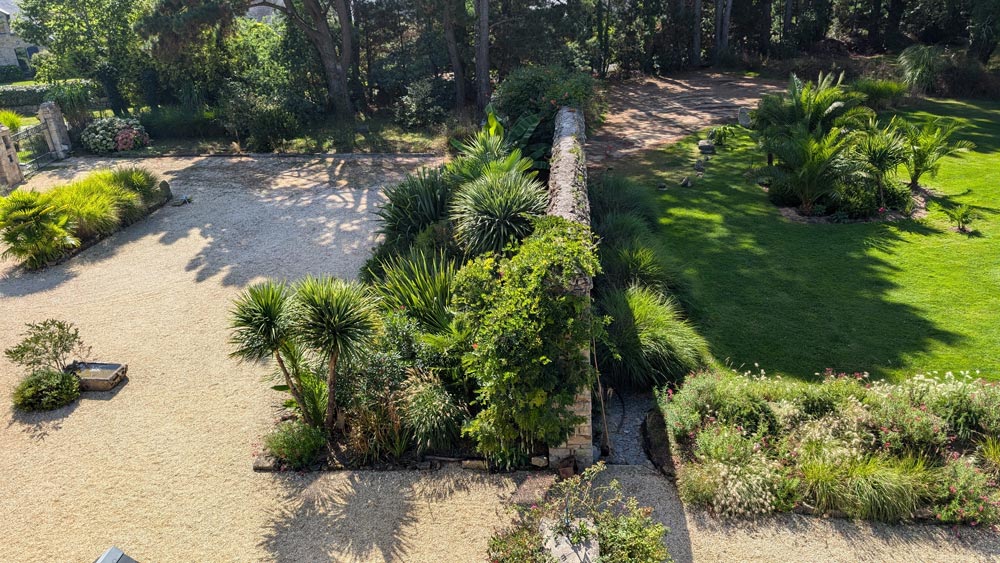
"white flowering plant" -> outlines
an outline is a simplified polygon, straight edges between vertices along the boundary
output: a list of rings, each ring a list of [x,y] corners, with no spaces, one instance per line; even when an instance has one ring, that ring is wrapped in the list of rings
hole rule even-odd
[[[137,119],[112,117],[93,120],[84,130],[81,136],[81,141],[86,149],[97,154],[106,154],[114,152],[133,150],[148,146],[150,139],[144,128]]]

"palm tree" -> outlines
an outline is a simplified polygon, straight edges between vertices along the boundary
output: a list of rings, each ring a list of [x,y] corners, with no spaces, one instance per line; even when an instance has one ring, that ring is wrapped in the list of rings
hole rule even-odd
[[[913,190],[919,188],[920,177],[929,172],[931,177],[935,177],[940,168],[942,158],[949,156],[957,156],[975,147],[974,143],[964,140],[959,140],[952,142],[951,137],[960,129],[955,122],[939,118],[934,118],[919,126],[901,121],[899,126],[905,137],[905,159],[904,163],[910,176],[910,185]]]
[[[338,361],[355,353],[372,337],[377,325],[376,302],[364,286],[356,282],[349,282],[329,277],[314,277],[308,276],[296,284],[296,299],[298,306],[294,328],[297,335],[303,343],[321,352],[327,358],[328,370],[327,376],[328,398],[324,428],[332,434],[337,420],[338,408],[336,397]]]
[[[824,196],[836,197],[840,186],[859,177],[864,171],[863,164],[858,160],[850,157],[849,151],[855,135],[834,128],[824,136],[816,137],[802,125],[794,129],[792,135],[774,146],[777,163],[756,170],[758,176],[769,181],[773,193],[785,193],[795,196],[799,201],[802,212],[808,215],[812,213],[815,203]]]
[[[236,300],[232,312],[230,344],[235,347],[230,356],[246,362],[263,362],[269,359],[274,359],[289,391],[301,408],[303,421],[312,426],[318,425],[320,421],[312,419],[304,401],[300,372],[297,368],[300,352],[293,339],[291,317],[292,304],[290,291],[285,283],[268,280],[248,287]],[[284,358],[292,358],[291,370]]]
[[[27,192],[18,190],[4,198],[0,198],[0,239],[8,246],[0,256],[4,258],[12,257],[24,262],[25,267],[29,269],[39,268],[60,257],[68,250],[79,246],[80,240],[72,233],[73,227],[68,216],[60,207],[53,205],[47,196],[34,192]]]
[[[855,154],[859,157],[865,168],[865,175],[871,179],[879,193],[880,206],[885,207],[885,190],[888,184],[896,174],[899,166],[906,160],[906,152],[904,139],[895,122],[891,122],[883,128],[879,128],[873,118],[866,133],[858,136],[854,148]]]

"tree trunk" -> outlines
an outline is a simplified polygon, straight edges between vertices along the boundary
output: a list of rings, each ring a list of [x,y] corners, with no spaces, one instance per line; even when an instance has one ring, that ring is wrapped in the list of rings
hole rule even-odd
[[[872,0],[867,29],[868,43],[873,48],[880,48],[883,46],[881,34],[882,6],[882,0]]]
[[[300,413],[304,422],[310,426],[314,426],[319,422],[312,420],[308,411],[305,407],[303,395],[300,388],[298,386],[298,382],[294,381],[289,372],[279,350],[274,354],[277,363],[291,394],[300,407]]]
[[[355,60],[354,55],[354,40],[353,20],[348,0],[335,0],[334,5],[340,25],[341,37],[340,68],[341,80],[345,87],[345,96],[343,100],[344,107],[346,107],[348,113],[353,113],[353,105],[350,98],[349,78],[348,71],[352,68]]]
[[[481,113],[490,102],[491,88],[489,72],[490,68],[489,57],[489,0],[476,0],[477,26],[476,59],[477,107]]]
[[[732,0],[716,0],[715,3],[715,62],[717,63],[721,60],[721,56],[728,50],[728,40],[730,25],[730,17],[732,5]]]
[[[703,13],[702,4],[702,0],[694,0],[693,5],[693,32],[691,48],[691,60],[693,66],[700,66],[701,62],[701,38],[702,26],[701,28]]]
[[[347,73],[337,56],[337,46],[326,17],[327,10],[316,0],[302,0],[301,13],[294,3],[287,3],[282,11],[291,23],[302,31],[315,47],[322,63],[330,104],[338,115],[349,115],[353,113],[347,83]]]
[[[466,101],[465,79],[464,70],[457,44],[454,27],[454,9],[453,0],[445,0],[443,20],[444,34],[448,53],[454,75],[456,100],[456,109],[460,110],[464,109]]]
[[[723,52],[727,52],[729,49],[729,38],[731,26],[731,16],[733,0],[726,0],[724,9],[721,33],[722,41],[721,41]]]
[[[761,4],[761,10],[764,21],[760,26],[759,47],[760,54],[765,55],[770,54],[771,42],[772,7],[773,5],[773,0],[764,0]]]
[[[784,13],[782,25],[782,40],[787,46],[791,40],[792,28],[792,22],[794,11],[794,0],[785,0],[784,7]]]
[[[339,352],[335,350],[330,355],[328,366],[328,375],[327,379],[328,391],[327,411],[325,417],[324,428],[331,437],[336,425],[337,415],[337,402],[336,398],[337,380],[337,365]]]
[[[889,37],[883,37],[883,42],[890,42],[895,45],[898,44],[902,34],[900,30],[900,26],[905,9],[905,0],[889,0],[886,24],[885,28]]]

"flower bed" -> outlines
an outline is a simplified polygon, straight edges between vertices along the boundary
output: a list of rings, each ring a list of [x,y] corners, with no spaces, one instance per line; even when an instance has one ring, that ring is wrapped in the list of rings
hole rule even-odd
[[[826,374],[821,384],[721,371],[693,374],[676,394],[667,388],[659,396],[677,469],[679,491],[683,500],[727,517],[752,517],[771,512],[794,511],[884,521],[923,519],[953,524],[992,525],[1000,524],[1000,440],[1000,386],[963,374],[937,377],[918,376],[899,384],[869,381],[867,374]]]
[[[94,120],[82,132],[81,141],[89,151],[100,154],[133,150],[144,147],[149,145],[150,139],[144,128],[137,119],[111,117]]]

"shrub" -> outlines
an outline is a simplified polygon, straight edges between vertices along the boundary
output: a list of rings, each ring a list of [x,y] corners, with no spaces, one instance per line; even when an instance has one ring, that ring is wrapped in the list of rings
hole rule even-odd
[[[598,514],[595,520],[601,553],[601,561],[605,563],[659,563],[671,561],[669,554],[663,543],[663,537],[667,531],[665,527],[651,518],[652,509],[639,507],[636,498],[628,498],[618,513],[608,510]]]
[[[0,84],[7,84],[25,79],[25,73],[19,65],[2,65],[0,68]]]
[[[459,315],[456,321],[471,328],[472,351],[464,360],[465,369],[478,383],[476,400],[482,409],[466,428],[466,433],[476,440],[478,450],[498,465],[510,467],[525,459],[535,442],[558,443],[566,438],[577,420],[570,408],[577,392],[591,381],[592,373],[580,352],[591,341],[592,331],[588,296],[566,292],[581,276],[593,276],[599,269],[592,237],[588,228],[560,219],[547,217],[537,222],[535,231],[512,257],[499,262],[492,256],[481,257],[467,264],[457,275],[454,302]]]
[[[279,424],[272,433],[265,437],[264,444],[269,453],[294,469],[303,469],[315,462],[326,442],[325,436],[322,430],[297,421],[286,421]]]
[[[74,402],[80,395],[79,379],[76,375],[59,370],[45,368],[35,372],[28,376],[18,384],[13,393],[13,403],[15,408],[25,411],[43,411],[57,409]]]
[[[455,225],[455,236],[471,256],[487,252],[500,252],[510,243],[521,240],[531,232],[532,219],[545,213],[548,202],[548,195],[542,184],[530,176],[517,172],[487,173],[475,180],[461,186],[455,196],[450,215]]]
[[[33,372],[41,370],[60,371],[70,364],[70,359],[86,360],[91,348],[84,346],[78,330],[72,323],[55,319],[47,319],[39,323],[28,323],[21,342],[5,351],[7,358],[14,363],[22,366]]]
[[[387,244],[397,247],[408,245],[423,231],[445,217],[451,194],[449,184],[444,181],[438,170],[423,169],[416,174],[409,175],[400,183],[385,189],[386,202],[376,212],[381,221],[380,233],[384,235]]]
[[[50,89],[49,85],[37,85],[11,86],[13,85],[0,86],[0,107],[14,108],[21,107],[37,106],[43,102]]]
[[[447,390],[439,377],[429,372],[418,370],[412,370],[403,387],[402,399],[403,403],[402,408],[403,421],[412,431],[419,450],[446,450],[452,446],[460,435],[460,430],[465,417],[464,410]]]
[[[192,109],[176,106],[162,106],[153,110],[144,112],[139,115],[139,120],[150,136],[162,139],[200,139],[225,136],[225,130],[218,123],[215,111],[208,109]]]
[[[139,195],[146,206],[150,206],[163,201],[164,193],[159,189],[159,177],[147,168],[136,166],[125,166],[93,174],[110,184],[118,186]]]
[[[406,94],[400,98],[399,104],[396,109],[396,117],[398,122],[408,127],[426,127],[443,122],[448,112],[442,105],[435,91],[435,80],[431,78],[424,78],[412,82],[406,86]]]
[[[932,508],[937,520],[946,523],[959,523],[992,525],[1000,523],[1000,493],[996,490],[997,484],[992,477],[974,465],[971,459],[966,458],[950,459],[939,471],[933,492],[935,502]]]
[[[300,126],[296,116],[277,101],[267,99],[247,91],[241,87],[231,87],[229,92],[223,97],[224,103],[221,109],[221,121],[225,129],[243,143],[250,151],[266,153],[274,151],[282,142],[295,136]]]
[[[381,296],[383,306],[390,310],[399,310],[417,320],[425,330],[440,332],[447,329],[452,317],[449,305],[456,268],[454,262],[448,259],[442,253],[435,256],[417,252],[407,257],[392,257],[382,263],[382,280],[374,285],[375,291]]]
[[[916,93],[924,94],[933,88],[936,78],[943,70],[949,66],[948,53],[941,47],[925,45],[913,45],[903,50],[900,54],[897,62],[902,73],[904,82]]]
[[[944,208],[944,211],[949,220],[954,224],[959,232],[968,232],[968,225],[978,218],[978,214],[968,204],[961,204],[953,207]]]
[[[45,100],[55,102],[63,113],[74,135],[84,132],[87,125],[92,119],[91,110],[99,88],[96,82],[86,81],[67,81],[52,86],[45,94]]]
[[[598,361],[602,374],[610,380],[612,385],[641,388],[681,377],[699,368],[708,356],[707,343],[683,317],[676,301],[650,288],[636,285],[623,290],[608,290],[601,295],[598,306],[600,312],[612,318],[607,330],[607,343],[598,346]]]
[[[110,234],[118,230],[122,223],[136,220],[146,212],[140,195],[110,183],[98,172],[71,184],[58,187],[46,194],[52,203],[66,213],[70,220],[74,234],[82,240],[93,240]]]
[[[895,107],[905,98],[908,88],[907,84],[891,80],[877,79],[866,79],[858,79],[849,87],[854,91],[865,95],[864,105],[876,111],[880,111]]]
[[[7,247],[3,253],[4,258],[11,257],[20,260],[28,270],[41,268],[63,256],[71,249],[79,246],[80,240],[73,234],[68,215],[52,203],[50,198],[34,192],[15,191],[7,197],[0,199],[0,231],[3,241]]]
[[[910,184],[913,189],[919,188],[919,182],[922,176],[929,173],[932,178],[936,176],[943,158],[949,156],[959,156],[963,153],[974,148],[974,144],[965,140],[951,141],[952,136],[960,130],[957,123],[939,118],[934,118],[918,126],[898,119],[898,125],[906,140],[906,151],[904,165],[910,176]]]
[[[150,138],[138,120],[129,118],[108,117],[95,120],[85,127],[81,137],[81,141],[87,150],[99,154],[133,150],[147,146]]]
[[[599,101],[597,96],[595,80],[588,74],[556,66],[522,66],[509,73],[497,87],[493,100],[500,114],[512,120],[526,113],[537,114],[543,121],[550,121],[560,106],[570,106],[584,111],[587,123],[592,127],[599,123]],[[552,128],[544,128],[550,134]]]
[[[11,132],[13,134],[18,132],[25,118],[16,112],[8,110],[0,110],[0,124],[7,127]]]

